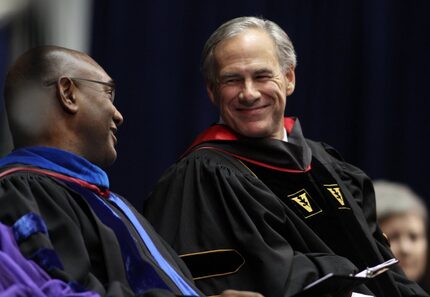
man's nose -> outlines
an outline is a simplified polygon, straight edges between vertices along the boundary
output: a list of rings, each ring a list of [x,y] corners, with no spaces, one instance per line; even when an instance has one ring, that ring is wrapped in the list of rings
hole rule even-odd
[[[259,91],[256,87],[254,82],[251,80],[245,80],[241,93],[241,96],[239,96],[241,103],[253,103],[254,101],[259,99],[261,95]]]
[[[120,126],[122,124],[124,120],[122,115],[116,107],[115,108],[114,106],[115,110],[114,114],[113,119],[116,125],[116,126]]]

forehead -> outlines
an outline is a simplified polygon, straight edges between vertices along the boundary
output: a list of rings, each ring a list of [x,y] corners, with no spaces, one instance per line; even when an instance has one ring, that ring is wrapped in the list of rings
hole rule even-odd
[[[79,76],[83,78],[91,79],[103,81],[110,81],[111,79],[110,77],[103,68],[94,61],[94,60],[87,56],[82,56],[75,59],[74,59],[72,63],[75,63],[76,75],[77,76]]]
[[[91,79],[103,81],[110,81],[112,80],[110,76],[99,66],[97,65],[87,64],[86,67],[81,68],[82,78],[86,78]]]
[[[279,65],[277,53],[275,45],[271,37],[264,31],[257,29],[249,29],[233,37],[227,39],[218,44],[214,51],[214,56],[219,70],[221,71],[232,68],[239,68],[255,66],[256,67],[278,67]]]
[[[413,212],[406,212],[399,214],[394,214],[385,219],[381,223],[384,227],[390,229],[394,229],[404,231],[411,230],[424,231],[425,227],[425,222],[424,218],[417,214]]]

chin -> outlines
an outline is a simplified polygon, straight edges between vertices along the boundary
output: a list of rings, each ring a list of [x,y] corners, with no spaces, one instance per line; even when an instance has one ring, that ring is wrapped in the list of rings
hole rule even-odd
[[[273,132],[272,130],[265,127],[251,125],[247,125],[249,126],[246,126],[241,129],[235,131],[244,136],[254,138],[261,138],[272,137]]]
[[[241,130],[243,131],[236,131],[240,134],[246,137],[253,138],[267,138],[271,136],[267,133],[259,131],[245,131]]]
[[[117,157],[116,151],[114,150],[115,151],[111,152],[105,156],[106,157],[100,160],[95,164],[102,168],[106,168],[112,165],[115,161]]]
[[[276,136],[279,129],[283,129],[283,120],[278,122],[271,117],[257,118],[251,118],[241,119],[240,117],[236,118],[230,117],[226,119],[223,117],[224,122],[232,129],[237,133],[246,137],[255,138],[271,138]],[[280,133],[283,135],[283,132]]]
[[[106,166],[104,167],[110,166],[116,161],[117,157],[116,150],[115,152],[112,156],[108,157],[106,161]]]

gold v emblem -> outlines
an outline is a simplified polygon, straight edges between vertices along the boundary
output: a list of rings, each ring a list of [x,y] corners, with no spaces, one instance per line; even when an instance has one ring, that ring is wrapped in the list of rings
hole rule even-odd
[[[311,205],[310,205],[308,197],[306,191],[298,196],[291,198],[294,201],[299,205],[304,208],[307,212],[311,213],[313,210]]]
[[[341,190],[340,192],[340,187],[337,185],[325,185],[326,188],[332,195],[341,205],[341,206],[345,206],[345,202]]]
[[[296,206],[299,206],[295,208],[306,218],[310,217],[323,211],[321,209],[318,205],[312,198],[309,194],[305,189],[303,189],[293,194],[287,196]]]

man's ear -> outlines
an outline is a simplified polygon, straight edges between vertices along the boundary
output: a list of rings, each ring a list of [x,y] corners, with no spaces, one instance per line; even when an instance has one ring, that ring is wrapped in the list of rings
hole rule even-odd
[[[218,106],[218,101],[217,103],[216,97],[214,92],[215,87],[213,83],[209,83],[209,81],[206,85],[207,92],[210,99],[212,103],[216,106]]]
[[[295,77],[295,70],[294,66],[291,66],[286,74],[287,84],[287,96],[290,96],[294,91],[296,82]]]
[[[77,89],[75,84],[74,84],[73,80],[67,77],[60,77],[58,81],[57,80],[58,99],[61,105],[66,112],[73,114],[77,112],[79,108],[77,102],[76,97],[76,93]]]

